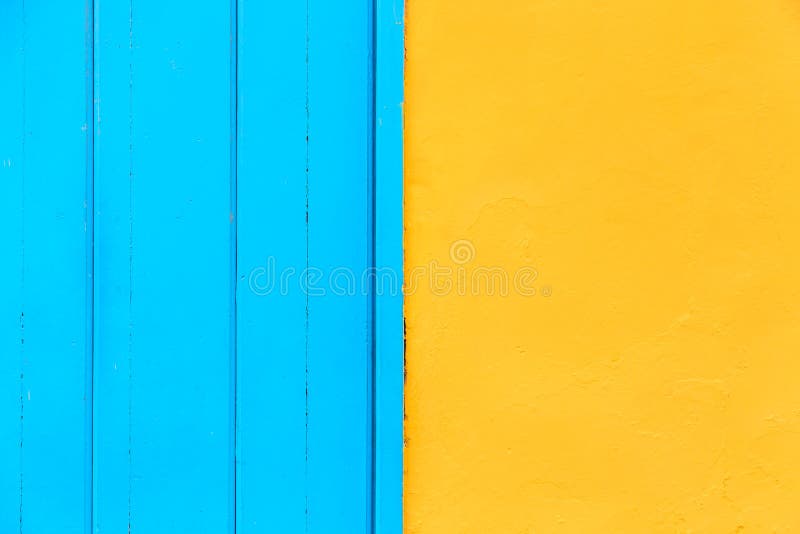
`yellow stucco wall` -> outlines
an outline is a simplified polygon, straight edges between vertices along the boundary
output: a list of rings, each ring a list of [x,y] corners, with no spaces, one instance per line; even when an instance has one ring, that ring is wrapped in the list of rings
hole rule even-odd
[[[408,533],[647,532],[800,532],[800,81],[800,3],[796,0],[506,0],[502,1],[408,0],[406,128],[406,272],[433,261],[468,272],[478,266],[501,266],[512,274],[527,265],[536,267],[535,296],[472,294],[420,284],[407,297],[407,389],[405,522]]]

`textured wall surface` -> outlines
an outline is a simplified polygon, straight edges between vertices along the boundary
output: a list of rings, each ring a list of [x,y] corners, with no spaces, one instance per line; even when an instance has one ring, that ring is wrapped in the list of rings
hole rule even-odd
[[[445,0],[409,0],[406,126],[406,274],[433,261],[453,269],[454,286],[419,284],[407,298],[406,530],[410,533],[635,532],[800,532],[800,308],[800,208],[800,4],[795,0],[608,0],[507,0],[501,3]],[[508,296],[459,290],[458,273],[495,265],[513,274],[526,265],[536,267],[535,296],[523,296],[511,287]]]

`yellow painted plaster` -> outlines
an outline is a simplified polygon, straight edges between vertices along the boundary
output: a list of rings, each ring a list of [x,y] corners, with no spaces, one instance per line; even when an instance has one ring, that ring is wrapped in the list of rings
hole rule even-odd
[[[537,269],[534,297],[511,290],[507,296],[420,284],[407,298],[406,531],[413,534],[567,532],[800,532],[800,15],[798,0],[503,0],[408,0],[406,128],[406,271],[435,262],[454,271],[494,265],[511,274],[528,265]],[[475,257],[451,258],[451,245],[459,240]]]

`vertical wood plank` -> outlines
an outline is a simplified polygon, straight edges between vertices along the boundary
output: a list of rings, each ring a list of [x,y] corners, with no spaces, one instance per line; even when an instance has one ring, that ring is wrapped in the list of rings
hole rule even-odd
[[[239,66],[239,256],[240,282],[238,302],[239,515],[238,528],[257,533],[266,523],[282,531],[335,532],[368,532],[371,528],[371,361],[372,339],[371,297],[361,280],[372,261],[371,85],[370,52],[372,26],[370,4],[336,6],[313,2],[278,9],[240,3]],[[334,270],[345,269],[357,282],[348,295],[331,286]]]
[[[89,168],[87,164],[91,129],[87,123],[89,59],[90,4],[82,1],[56,3],[28,0],[4,3],[2,38],[7,80],[2,89],[3,122],[2,127],[2,202],[4,260],[0,272],[2,323],[0,329],[3,387],[3,438],[10,438],[17,453],[6,450],[2,470],[2,531],[47,532],[53,529],[53,518],[58,518],[58,532],[83,533],[89,531],[89,491],[92,475],[87,461],[89,408],[87,358],[91,358],[90,331],[91,311],[86,299],[90,286],[88,255],[90,223],[87,219]],[[18,397],[14,403],[6,387]]]
[[[239,272],[238,313],[238,426],[237,531],[242,534],[267,532],[304,532],[306,523],[306,297],[298,283],[307,263],[307,140],[306,78],[307,74],[307,11],[305,2],[269,3],[252,0],[239,0],[238,193],[238,260]],[[280,273],[289,276],[287,285],[281,288]]]
[[[376,0],[375,27],[375,55],[379,58],[375,66],[375,242],[375,264],[380,270],[392,273],[395,286],[378,285],[375,296],[375,430],[374,443],[375,465],[375,534],[401,534],[403,530],[403,455],[404,328],[402,284],[403,266],[403,146],[404,4],[402,0]]]
[[[94,336],[95,356],[94,377],[94,528],[97,533],[128,532],[132,514],[133,462],[132,403],[134,359],[133,288],[134,247],[133,236],[133,100],[134,55],[132,2],[95,0],[95,125],[95,283],[95,300],[96,320]]]
[[[130,524],[130,532],[233,532],[232,494],[233,468],[230,367],[232,352],[231,238],[230,113],[230,5],[226,2],[201,7],[187,1],[134,0],[125,6],[99,0],[97,38],[103,45],[98,59],[97,166],[98,207],[97,232],[104,239],[97,253],[97,389],[113,401],[96,415],[95,432],[97,439],[97,530],[118,533],[120,524]],[[125,91],[125,67],[128,71],[128,87]]]
[[[332,3],[320,0],[309,0],[309,264],[324,274],[318,281],[312,274],[308,310],[308,486],[309,533],[371,531],[372,493],[371,448],[371,382],[372,334],[371,296],[361,277],[372,264],[372,197],[371,134],[372,122],[370,60],[372,37],[371,2]],[[332,287],[331,273],[338,268],[349,269],[357,281],[355,293],[342,295]]]
[[[23,112],[24,90],[23,42],[24,35],[22,1],[0,3],[0,52],[5,80],[0,86],[0,114],[3,118],[0,124],[0,228],[0,248],[3,252],[3,260],[0,264],[0,459],[0,532],[15,532],[19,530],[20,516],[21,434],[21,412],[22,404],[21,387],[23,323],[22,275],[23,269],[22,243],[23,169]]]

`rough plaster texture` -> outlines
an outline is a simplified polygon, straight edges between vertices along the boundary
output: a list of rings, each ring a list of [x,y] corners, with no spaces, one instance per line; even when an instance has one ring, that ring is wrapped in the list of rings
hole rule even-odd
[[[795,0],[607,0],[507,0],[503,2],[408,0],[406,140],[406,272],[434,261],[452,267],[500,266],[512,273],[527,265],[537,268],[536,296],[473,294],[421,284],[407,296],[406,531],[413,534],[573,532],[800,532],[800,207],[800,4]],[[475,257],[461,265],[449,257],[452,242],[469,239]]]

